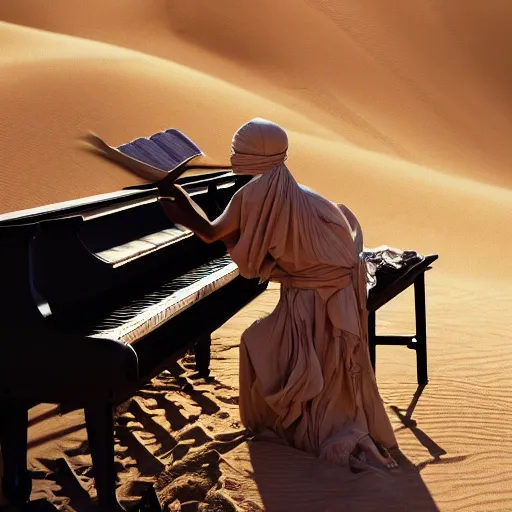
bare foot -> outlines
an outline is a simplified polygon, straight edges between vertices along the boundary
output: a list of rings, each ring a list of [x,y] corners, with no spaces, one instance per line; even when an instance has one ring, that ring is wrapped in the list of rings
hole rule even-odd
[[[388,469],[394,469],[398,468],[398,464],[389,454],[385,449],[381,448],[380,451],[369,435],[366,435],[357,442],[356,450],[363,454],[368,463]]]

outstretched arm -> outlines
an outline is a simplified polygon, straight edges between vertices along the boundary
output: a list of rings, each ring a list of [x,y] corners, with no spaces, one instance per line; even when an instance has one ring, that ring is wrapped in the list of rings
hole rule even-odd
[[[182,225],[193,231],[205,242],[210,243],[221,239],[228,246],[233,245],[237,240],[240,227],[241,195],[241,190],[235,194],[222,214],[215,221],[210,221],[204,212],[182,188],[177,185],[163,185],[159,187],[160,195],[160,202],[167,216],[174,222]]]
[[[108,145],[99,137],[91,133],[85,137],[85,141],[97,150],[100,155],[119,164],[151,182],[156,182],[159,190],[160,202],[167,216],[175,223],[183,225],[194,232],[208,244],[218,240],[223,240],[228,246],[234,244],[238,239],[239,224],[241,204],[240,190],[235,194],[223,213],[218,218],[211,222],[205,213],[182,188],[174,183],[176,176],[171,173],[162,181],[162,175],[164,171],[131,157]],[[220,166],[203,166],[207,168],[225,168]]]

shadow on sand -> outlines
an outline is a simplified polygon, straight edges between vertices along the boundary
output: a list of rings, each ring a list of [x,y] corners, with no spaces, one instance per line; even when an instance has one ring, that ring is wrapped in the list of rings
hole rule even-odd
[[[357,511],[395,511],[399,510],[432,511],[439,510],[418,471],[409,469],[412,463],[406,463],[404,455],[397,457],[401,468],[400,473],[390,474],[367,471],[355,474],[348,469],[336,467],[324,461],[305,455],[290,448],[276,446],[272,449],[267,442],[256,441],[249,444],[250,459],[253,472],[252,476],[265,511],[272,512],[291,510],[298,512]]]
[[[431,464],[447,464],[456,463],[466,460],[467,456],[447,457],[440,458],[448,453],[422,430],[418,426],[416,421],[411,417],[421,396],[426,386],[419,385],[405,413],[398,407],[393,405],[390,407],[402,423],[398,430],[408,429],[416,438],[428,451],[432,458],[417,465],[417,469],[420,470]]]
[[[400,470],[392,473],[368,470],[360,473],[352,473],[349,469],[338,467],[297,450],[275,443],[264,441],[254,441],[249,444],[248,460],[243,462],[243,454],[237,460],[252,468],[253,472],[251,476],[264,509],[269,512],[291,510],[296,512],[353,511],[395,511],[399,510],[432,511],[439,510],[421,477],[420,470],[424,465],[415,466],[400,450],[392,454],[400,465]],[[423,390],[418,388],[407,411],[403,413],[399,408],[392,406],[393,410],[401,420],[404,428],[409,428],[437,461],[449,463],[450,459],[439,459],[447,453],[421,430],[412,418],[412,414]]]

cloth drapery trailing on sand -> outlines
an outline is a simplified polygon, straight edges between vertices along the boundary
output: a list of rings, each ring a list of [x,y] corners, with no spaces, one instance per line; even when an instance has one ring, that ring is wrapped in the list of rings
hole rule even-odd
[[[344,464],[360,438],[368,433],[386,448],[396,446],[396,440],[377,388],[368,352],[365,267],[358,254],[363,250],[362,232],[356,218],[348,208],[333,203],[298,184],[284,163],[288,147],[287,135],[278,125],[256,118],[240,128],[233,138],[231,159],[234,172],[256,176],[241,192],[240,239],[229,250],[242,275],[248,278],[270,279],[281,283],[281,296],[276,309],[267,317],[256,322],[243,333],[240,351],[240,412],[243,423],[256,432],[271,428],[292,446]]]

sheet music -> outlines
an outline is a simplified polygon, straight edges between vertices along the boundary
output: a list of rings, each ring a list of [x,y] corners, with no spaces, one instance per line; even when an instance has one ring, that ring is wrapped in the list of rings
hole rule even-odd
[[[134,169],[130,170],[147,181],[157,182],[167,177],[169,173],[175,170],[192,159],[203,154],[199,147],[185,135],[176,129],[169,129],[165,131],[157,133],[148,138],[139,138],[118,147],[119,151],[139,161],[150,165],[156,169],[148,169],[142,173]]]

